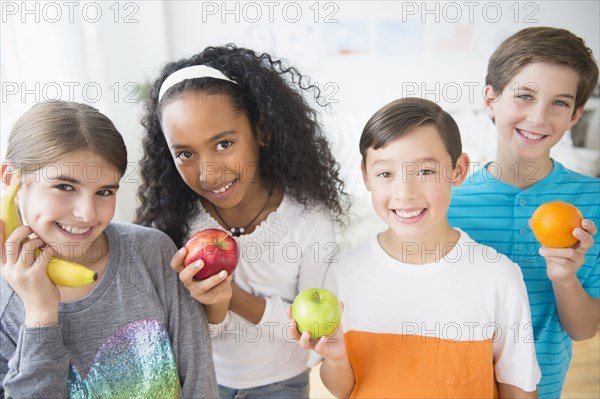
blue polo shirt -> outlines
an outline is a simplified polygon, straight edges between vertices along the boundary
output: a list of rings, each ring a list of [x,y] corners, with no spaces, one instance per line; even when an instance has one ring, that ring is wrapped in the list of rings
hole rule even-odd
[[[560,324],[551,282],[547,276],[545,259],[538,254],[541,245],[535,238],[528,222],[536,208],[543,203],[558,200],[568,202],[579,208],[585,218],[593,221],[600,230],[600,179],[578,173],[567,169],[554,160],[553,171],[545,178],[532,186],[523,190],[500,181],[488,172],[488,167],[502,173],[512,173],[511,170],[499,171],[497,164],[489,163],[467,178],[463,185],[454,189],[448,216],[450,225],[462,229],[476,241],[489,246],[506,255],[521,267],[529,296],[537,358],[542,372],[542,379],[538,387],[540,398],[559,398],[572,355],[572,340]],[[600,239],[596,234],[594,246],[587,253],[584,264],[576,274],[586,292],[596,298],[600,297]]]

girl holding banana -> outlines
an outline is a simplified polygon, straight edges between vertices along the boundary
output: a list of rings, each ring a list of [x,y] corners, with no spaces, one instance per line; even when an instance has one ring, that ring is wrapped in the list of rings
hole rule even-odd
[[[82,104],[54,101],[36,105],[19,119],[10,134],[5,160],[2,164],[2,182],[6,192],[2,199],[2,227],[0,301],[0,397],[198,397],[214,397],[218,396],[207,325],[202,306],[190,297],[168,265],[177,248],[162,232],[138,226],[111,222],[115,209],[117,189],[127,166],[127,154],[123,139],[110,120],[96,109]]]

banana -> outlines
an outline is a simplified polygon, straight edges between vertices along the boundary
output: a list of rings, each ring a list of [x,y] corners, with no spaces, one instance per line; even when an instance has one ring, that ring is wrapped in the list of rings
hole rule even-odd
[[[17,227],[21,225],[19,214],[15,205],[15,198],[17,193],[21,187],[21,182],[16,172],[12,177],[9,189],[2,196],[0,203],[1,207],[0,212],[0,218],[3,222],[3,232],[2,243],[6,242],[6,241],[9,236]]]
[[[79,264],[55,258],[50,258],[47,269],[47,273],[51,281],[56,285],[73,288],[84,286],[98,280],[98,273],[86,267]]]
[[[64,260],[56,258],[50,258],[47,269],[47,273],[51,281],[56,285],[73,288],[84,286],[97,280],[99,274],[84,266]],[[15,229],[21,225],[21,221],[19,215],[15,202],[15,196],[22,186],[17,172],[12,177],[9,189],[2,196],[0,200],[0,218],[3,223],[3,232],[2,243],[4,243],[8,237]],[[36,259],[42,251],[38,249],[35,253]]]

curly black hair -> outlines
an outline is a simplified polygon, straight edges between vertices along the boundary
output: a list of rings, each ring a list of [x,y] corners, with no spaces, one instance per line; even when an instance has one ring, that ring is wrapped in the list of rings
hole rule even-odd
[[[322,105],[321,91],[295,68],[287,66],[281,60],[273,59],[268,53],[258,54],[251,50],[228,44],[220,47],[208,47],[192,57],[169,63],[165,66],[151,88],[142,121],[145,131],[143,142],[143,156],[140,163],[142,181],[137,194],[140,203],[136,211],[136,223],[157,228],[169,235],[178,246],[182,246],[190,228],[190,223],[200,204],[200,197],[188,187],[180,176],[170,153],[160,124],[161,112],[165,105],[182,95],[184,91],[192,90],[212,94],[224,94],[231,98],[235,109],[246,113],[258,139],[267,144],[260,151],[260,175],[264,182],[281,186],[307,209],[323,204],[339,224],[345,225],[349,205],[343,182],[339,176],[339,164],[335,161],[315,110],[311,108],[303,94],[312,93],[317,104]],[[207,65],[220,71],[238,84],[211,78],[189,79],[169,89],[159,103],[158,98],[160,88],[164,80],[175,71],[192,65]]]

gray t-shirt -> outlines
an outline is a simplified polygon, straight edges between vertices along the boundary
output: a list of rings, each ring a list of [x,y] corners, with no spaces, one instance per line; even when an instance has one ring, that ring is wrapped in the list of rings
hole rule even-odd
[[[129,224],[112,223],[105,230],[109,244],[109,257],[104,274],[91,293],[80,301],[61,303],[59,309],[59,325],[24,328],[24,308],[21,300],[3,279],[0,283],[0,380],[2,384],[0,396],[23,398],[153,397],[216,398],[218,394],[207,322],[202,306],[191,297],[168,264],[177,248],[165,234],[156,230]]]

